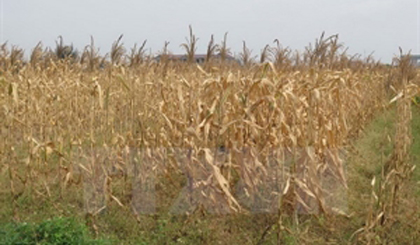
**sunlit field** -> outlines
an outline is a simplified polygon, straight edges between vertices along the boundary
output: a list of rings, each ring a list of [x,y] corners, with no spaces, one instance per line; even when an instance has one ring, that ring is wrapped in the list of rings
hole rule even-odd
[[[49,49],[39,44],[24,58],[23,50],[5,43],[0,50],[0,204],[0,224],[41,222],[53,218],[70,217],[87,226],[90,236],[117,244],[413,244],[419,239],[419,175],[415,165],[420,160],[418,147],[420,115],[417,70],[403,54],[391,65],[374,62],[373,58],[347,54],[337,36],[322,36],[300,52],[284,47],[277,41],[272,45],[267,45],[256,58],[243,42],[243,51],[234,59],[227,45],[227,34],[219,44],[211,37],[203,62],[197,63],[196,52],[197,39],[190,28],[190,35],[182,46],[185,50],[184,62],[171,55],[167,42],[156,58],[146,54],[147,43],[126,50],[120,36],[106,56],[100,56],[93,39],[85,49],[77,52],[60,37],[55,48]],[[7,232],[0,229],[0,243],[14,244]]]

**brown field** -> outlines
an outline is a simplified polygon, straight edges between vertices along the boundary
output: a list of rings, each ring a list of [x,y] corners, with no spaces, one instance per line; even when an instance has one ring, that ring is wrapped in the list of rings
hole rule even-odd
[[[142,47],[127,54],[119,39],[114,44],[108,59],[99,56],[93,42],[78,56],[71,56],[61,41],[54,52],[45,50],[39,44],[25,63],[22,50],[3,45],[0,54],[0,83],[1,127],[0,156],[1,223],[16,221],[35,221],[56,216],[77,216],[86,221],[98,236],[116,237],[122,243],[137,243],[134,237],[146,237],[144,243],[210,243],[215,240],[221,243],[338,244],[348,243],[391,244],[401,241],[414,244],[417,231],[403,237],[393,237],[396,227],[420,227],[418,223],[406,223],[402,217],[411,215],[400,210],[413,204],[405,198],[414,168],[410,160],[412,103],[418,91],[416,71],[405,58],[400,59],[397,66],[388,66],[342,52],[336,36],[318,39],[313,47],[300,54],[279,45],[265,48],[259,62],[253,61],[246,44],[240,57],[242,64],[210,58],[216,53],[229,54],[225,41],[221,45],[209,44],[208,61],[201,65],[193,63],[196,39],[191,31],[190,42],[185,44],[189,63],[162,59],[159,64],[146,56]],[[374,163],[378,169],[360,179],[356,173],[368,173],[373,165],[353,164],[359,153],[354,144],[374,118],[384,113],[395,120],[395,126],[384,128],[383,139],[389,150],[380,160]],[[166,45],[162,52],[164,58],[168,53]],[[170,224],[162,227],[162,220]]]

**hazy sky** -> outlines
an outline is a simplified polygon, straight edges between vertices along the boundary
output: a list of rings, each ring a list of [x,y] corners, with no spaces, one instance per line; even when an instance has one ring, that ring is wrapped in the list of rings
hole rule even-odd
[[[122,34],[124,46],[128,49],[136,43],[140,44],[147,38],[147,48],[154,53],[161,50],[165,41],[170,41],[169,49],[175,53],[182,53],[180,46],[188,35],[188,26],[191,24],[198,39],[198,52],[204,53],[211,34],[215,34],[215,39],[218,43],[222,40],[224,33],[228,32],[228,44],[235,53],[240,52],[243,39],[256,56],[266,44],[273,44],[273,39],[279,39],[282,45],[301,50],[320,36],[323,31],[328,35],[339,34],[340,41],[348,47],[351,54],[359,53],[367,56],[374,51],[374,57],[388,63],[398,52],[399,45],[403,50],[418,53],[419,9],[418,0],[223,0],[156,0],[150,1],[130,0],[0,0],[1,7],[0,14],[0,41],[15,45],[25,49],[27,53],[41,40],[45,46],[53,47],[59,35],[63,35],[65,43],[73,43],[79,50],[89,44],[91,34],[102,53],[108,52],[113,42]]]

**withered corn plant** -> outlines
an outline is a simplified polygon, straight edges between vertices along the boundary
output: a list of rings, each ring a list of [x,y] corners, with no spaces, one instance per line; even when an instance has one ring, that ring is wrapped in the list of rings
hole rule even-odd
[[[30,55],[30,63],[32,67],[36,67],[42,61],[44,54],[44,50],[41,42],[39,42],[32,51]]]
[[[77,59],[78,53],[77,55],[77,51],[74,49],[73,45],[64,45],[63,37],[61,36],[60,36],[57,38],[61,41],[57,42],[56,40],[56,47],[54,52],[56,57],[56,59],[63,59],[61,60],[68,59]]]
[[[187,61],[190,63],[193,63],[195,58],[194,59],[197,48],[197,45],[198,39],[193,33],[193,31],[191,25],[189,27],[189,39],[186,38],[186,43],[184,43],[180,45],[186,52],[187,57]]]
[[[115,65],[119,65],[124,62],[123,58],[125,57],[125,53],[126,51],[123,45],[123,43],[121,43],[121,41],[123,37],[123,35],[120,35],[119,37],[112,45],[110,53],[111,64],[114,66]]]
[[[214,56],[216,52],[218,49],[218,45],[214,43],[214,37],[212,34],[211,37],[207,47],[206,58],[206,63],[209,63]]]
[[[221,44],[217,46],[217,52],[220,57],[221,61],[224,62],[228,59],[227,58],[231,53],[230,49],[227,45],[227,37],[228,33],[226,32],[222,41]]]
[[[91,41],[90,45],[87,45],[82,53],[80,62],[87,70],[92,72],[93,71],[99,68],[100,68],[101,64],[104,64],[104,58],[101,58],[99,54],[99,50],[95,46],[93,37],[91,35]]]
[[[252,61],[252,51],[246,46],[246,42],[244,40],[243,42],[243,47],[242,51],[239,56],[240,57],[240,61],[242,65],[248,68],[251,65]]]
[[[292,52],[289,47],[283,48],[278,39],[274,39],[274,43],[276,43],[276,47],[275,47],[270,50],[272,56],[274,60],[274,64],[277,70],[287,70],[292,69],[292,60],[291,56]]]
[[[265,62],[270,60],[270,58],[271,50],[269,45],[266,45],[262,50],[260,56],[260,63],[265,63]]]
[[[12,46],[10,51],[7,47],[7,42],[0,46],[0,71],[5,72],[10,71],[14,73],[18,73],[20,69],[22,69],[24,65],[24,51],[18,47],[14,46]]]
[[[133,48],[132,47],[129,57],[128,55],[129,65],[130,67],[134,67],[139,65],[145,62],[147,57],[146,56],[146,52],[145,48],[147,41],[146,39],[138,49],[137,48],[137,44],[135,44]]]

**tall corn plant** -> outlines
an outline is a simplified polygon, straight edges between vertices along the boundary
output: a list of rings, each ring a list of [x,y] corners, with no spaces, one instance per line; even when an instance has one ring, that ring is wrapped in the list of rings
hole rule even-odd
[[[7,43],[4,43],[0,48],[0,64],[1,68],[5,71],[10,70],[14,72],[18,72],[22,67],[24,63],[24,54],[23,50],[13,45],[10,51],[7,47]]]
[[[400,84],[397,85],[397,90],[399,93],[397,96],[397,116],[395,140],[394,147],[391,159],[385,167],[386,169],[386,174],[392,175],[393,184],[391,194],[392,192],[392,199],[390,205],[390,210],[392,214],[396,212],[397,206],[399,200],[402,187],[409,178],[414,168],[409,161],[409,150],[412,143],[411,126],[411,121],[412,117],[411,110],[411,102],[418,87],[412,83],[416,75],[416,71],[408,55],[402,56],[402,51],[400,48],[400,54],[401,58],[398,60],[400,77],[399,78]]]
[[[310,67],[313,67],[319,64],[326,64],[322,62],[326,61],[325,60],[325,55],[327,52],[328,45],[326,41],[324,40],[325,32],[323,32],[320,38],[316,39],[314,47],[313,48],[311,43],[309,46],[305,48],[304,60],[306,64]]]
[[[87,68],[89,71],[93,71],[98,68],[101,62],[101,58],[99,54],[99,49],[96,48],[94,42],[93,36],[91,36],[91,41],[90,45],[86,46],[83,53],[82,52],[81,61],[79,61],[83,64],[86,64]]]
[[[190,63],[193,63],[194,61],[195,54],[197,49],[196,45],[197,45],[198,38],[193,34],[193,31],[191,25],[189,27],[189,39],[186,38],[186,43],[181,44],[180,46],[185,49],[187,57],[187,61]]]
[[[267,45],[262,49],[260,56],[260,63],[262,64],[270,60],[270,47],[271,46]]]
[[[144,62],[146,57],[145,56],[145,46],[147,42],[147,40],[146,39],[138,49],[137,48],[137,44],[135,44],[133,48],[132,47],[131,52],[128,58],[129,62],[129,66],[132,67],[136,66]]]
[[[0,46],[0,67],[2,71],[6,71],[8,67],[7,62],[8,64],[9,49],[8,51],[7,45],[7,41]]]
[[[71,58],[72,59],[76,59],[78,55],[76,50],[74,49],[73,45],[66,45],[65,46],[62,35],[58,37],[59,41],[57,42],[56,40],[56,44],[55,53],[57,59],[67,59]]]
[[[6,71],[7,67],[7,59],[9,52],[7,48],[7,41],[0,46],[0,68],[2,71]]]
[[[170,43],[171,42],[165,41],[164,46],[162,50],[159,55],[160,56],[159,61],[159,62],[162,66],[162,73],[163,77],[166,77],[168,71],[168,67],[170,59],[170,53],[168,47]]]
[[[10,63],[11,67],[19,67],[23,65],[24,59],[24,53],[23,49],[19,48],[15,46],[12,46],[11,52],[10,55]]]
[[[310,43],[309,46],[305,48],[304,60],[305,64],[309,67],[323,67],[334,68],[331,66],[335,66],[339,65],[337,61],[338,51],[344,46],[338,42],[338,35],[333,35],[325,38],[325,32],[323,32],[318,40],[317,38],[313,47]]]
[[[227,37],[228,33],[226,32],[224,36],[224,38],[221,43],[218,47],[217,50],[219,55],[222,62],[224,62],[228,59],[227,58],[231,53],[230,48],[228,48],[227,43]]]
[[[242,51],[239,55],[240,60],[243,66],[248,67],[252,62],[252,51],[246,46],[246,42],[244,40],[243,42],[243,46]]]
[[[114,65],[119,65],[123,62],[123,58],[126,51],[124,47],[123,48],[123,43],[121,43],[121,41],[123,37],[123,35],[120,35],[118,39],[112,44],[110,55],[111,63],[114,67]]]
[[[290,48],[286,47],[287,48],[282,47],[279,40],[275,38],[274,42],[276,45],[276,47],[275,47],[270,50],[271,52],[271,54],[274,60],[274,64],[277,69],[285,70],[286,69],[290,68],[291,66],[292,61],[291,60],[291,52]]]
[[[42,60],[44,53],[43,47],[41,42],[39,42],[32,51],[30,55],[30,63],[32,67],[34,67]]]
[[[343,48],[343,46],[342,44],[338,42],[338,34],[330,37],[329,43],[329,47],[327,59],[328,64],[329,68],[338,68],[336,69],[342,68],[343,64],[341,64],[339,59],[340,55],[339,54],[339,50]]]
[[[208,44],[207,48],[206,59],[206,63],[210,62],[211,58],[212,59],[216,52],[218,48],[218,45],[214,43],[214,37],[215,36],[211,35],[211,38]]]
[[[159,52],[160,58],[160,63],[164,64],[168,63],[170,54],[168,47],[170,43],[169,41],[165,41],[164,44],[164,45],[163,49]]]

